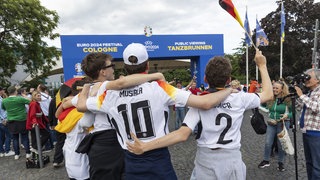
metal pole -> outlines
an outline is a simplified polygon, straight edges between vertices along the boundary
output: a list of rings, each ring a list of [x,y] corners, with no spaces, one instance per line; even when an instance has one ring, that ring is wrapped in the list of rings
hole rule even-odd
[[[319,26],[319,22],[317,18],[316,20],[315,31],[314,44],[312,58],[312,64],[313,68],[314,68],[318,69],[318,65],[317,56],[318,58],[317,53],[317,37]]]
[[[38,159],[40,166],[40,168],[43,168],[44,164],[43,165],[42,152],[42,148],[41,144],[40,133],[39,126],[37,125],[35,125],[35,131],[37,144],[38,154]]]
[[[258,67],[256,65],[256,79],[259,83],[258,73],[259,75]]]
[[[248,79],[249,75],[248,70],[249,72],[248,68],[249,70],[248,65],[248,45],[246,45],[246,82],[247,92],[248,90],[249,79],[248,81],[249,77]]]
[[[281,36],[280,39],[280,78],[282,78],[282,68],[283,54],[283,44]]]
[[[283,43],[282,34],[280,34],[280,78],[282,78],[282,70],[283,64],[282,66],[283,60]],[[281,0],[281,13],[283,8],[283,3]],[[282,25],[282,18],[281,19],[281,27]],[[282,17],[282,13],[281,16]]]

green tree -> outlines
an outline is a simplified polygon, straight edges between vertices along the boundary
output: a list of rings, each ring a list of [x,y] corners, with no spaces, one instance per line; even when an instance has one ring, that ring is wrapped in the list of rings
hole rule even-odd
[[[295,1],[287,0],[283,0],[284,4],[286,17],[285,32],[285,40],[283,43],[283,58],[282,71],[283,77],[291,76],[300,73],[309,68],[311,68],[312,54],[312,49],[314,41],[315,20],[320,17],[320,3],[313,4],[314,0],[306,1],[301,6]],[[270,46],[260,47],[259,48],[267,58],[268,62],[268,68],[271,79],[279,79],[280,73],[280,26],[281,22],[280,19],[281,5],[278,1],[279,5],[277,9],[269,14],[261,20],[261,25],[268,37]],[[253,59],[256,50],[251,46],[249,53],[249,59]],[[245,68],[245,54],[244,52],[240,66]],[[250,74],[252,77],[255,73],[254,68],[250,68]],[[249,60],[249,67],[254,67],[254,62]],[[244,68],[241,68],[242,72],[246,72]],[[255,39],[255,32],[253,35],[253,39]]]
[[[240,47],[235,49],[238,50],[233,54],[225,54],[225,58],[226,57],[229,59],[232,66],[232,70],[231,75],[232,73],[232,79],[236,79],[240,81],[242,84],[246,83],[246,72],[243,73],[241,69],[240,64],[243,53],[245,53],[245,47]]]
[[[43,75],[47,74],[56,63],[55,59],[59,58],[60,52],[54,47],[49,47],[43,38],[47,38],[52,40],[60,36],[58,33],[54,33],[53,30],[58,26],[59,17],[56,12],[47,9],[41,5],[39,0],[0,0],[0,60],[0,70],[1,74],[0,83],[3,84],[7,82],[5,79],[11,76],[16,70],[16,65],[24,65],[27,67],[24,71],[31,74],[32,77],[36,77],[39,73]]]
[[[182,69],[173,69],[175,70],[171,70],[164,72],[163,73],[165,77],[168,82],[175,80],[176,81],[181,81],[183,86],[184,86],[188,85],[191,80],[191,75],[190,70]]]

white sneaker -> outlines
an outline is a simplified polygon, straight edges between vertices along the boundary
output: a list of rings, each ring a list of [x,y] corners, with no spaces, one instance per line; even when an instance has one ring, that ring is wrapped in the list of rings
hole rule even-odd
[[[10,150],[7,154],[6,152],[4,156],[8,157],[6,156],[11,156],[15,155],[15,152],[11,151]]]
[[[16,160],[18,160],[20,157],[20,155],[15,155],[14,158]]]
[[[32,154],[30,153],[28,154],[26,154],[26,158],[28,159],[32,157]]]
[[[0,153],[0,157],[4,157],[4,153]]]
[[[35,148],[30,148],[30,151],[35,153],[38,154],[38,150],[34,149]]]

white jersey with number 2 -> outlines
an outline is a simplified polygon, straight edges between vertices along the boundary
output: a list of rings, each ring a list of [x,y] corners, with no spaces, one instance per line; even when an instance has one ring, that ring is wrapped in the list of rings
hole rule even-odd
[[[184,120],[184,122],[189,128],[193,130],[196,126],[200,120],[202,124],[202,130],[200,138],[197,141],[198,146],[210,148],[240,149],[241,134],[240,130],[244,115],[245,110],[254,108],[259,107],[260,103],[260,99],[257,95],[253,93],[248,93],[241,92],[237,93],[234,93],[230,95],[223,101],[220,104],[209,110],[202,110],[195,108],[190,108]],[[250,123],[248,119],[248,123]]]

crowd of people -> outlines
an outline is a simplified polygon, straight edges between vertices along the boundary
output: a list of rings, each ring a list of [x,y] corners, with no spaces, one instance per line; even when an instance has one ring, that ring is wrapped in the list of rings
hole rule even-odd
[[[274,144],[278,146],[278,171],[285,172],[285,152],[276,137],[283,128],[289,129],[293,109],[287,84],[283,80],[271,82],[268,72],[266,58],[258,49],[254,59],[260,72],[261,85],[254,79],[246,92],[238,80],[231,80],[231,72],[232,68],[229,60],[224,57],[214,57],[209,60],[206,67],[204,80],[210,86],[206,88],[202,85],[198,88],[194,77],[185,88],[180,81],[174,81],[176,88],[166,82],[164,76],[160,73],[148,74],[149,66],[148,52],[143,44],[133,43],[127,46],[123,52],[124,68],[127,72],[127,76],[114,80],[114,65],[112,61],[112,56],[102,53],[89,53],[82,61],[81,66],[87,77],[77,81],[72,86],[72,91],[64,98],[60,104],[56,104],[56,99],[49,96],[44,85],[41,84],[29,95],[24,88],[18,89],[14,86],[7,87],[8,97],[4,96],[4,89],[0,87],[0,121],[0,157],[14,155],[14,159],[20,159],[20,151],[19,138],[26,152],[26,158],[31,158],[31,152],[38,153],[38,143],[45,150],[55,148],[53,165],[58,168],[64,160],[69,179],[178,179],[172,165],[168,146],[187,140],[191,133],[196,133],[197,148],[193,171],[190,179],[246,179],[246,167],[241,157],[240,144],[241,134],[240,129],[244,116],[244,111],[260,107],[264,103],[269,112],[266,135],[263,160],[257,167],[264,168],[269,166]],[[311,69],[305,72],[311,77],[304,83],[311,91],[304,95],[299,87],[295,86],[298,104],[301,109],[300,128],[304,130],[303,139],[308,179],[320,179],[320,157],[319,153],[320,121],[318,100],[320,92],[319,87],[320,70]],[[170,106],[174,106],[176,119],[175,124],[175,131],[169,132],[168,125]],[[35,131],[35,126],[39,126],[41,142],[36,142]]]
[[[1,120],[0,141],[0,157],[7,156],[14,156],[15,161],[20,158],[20,149],[22,146],[25,151],[27,159],[31,158],[31,151],[37,153],[37,146],[35,134],[35,126],[38,126],[40,130],[42,144],[43,146],[43,151],[49,151],[53,149],[53,142],[49,132],[51,131],[48,118],[48,106],[51,100],[46,88],[42,83],[35,89],[31,87],[29,93],[27,93],[27,89],[14,86],[9,86],[5,92],[4,88],[0,88],[1,96],[0,100],[1,100],[0,116]],[[45,146],[48,142],[52,146]],[[45,99],[42,99],[44,95]],[[20,145],[21,140],[21,147]]]

